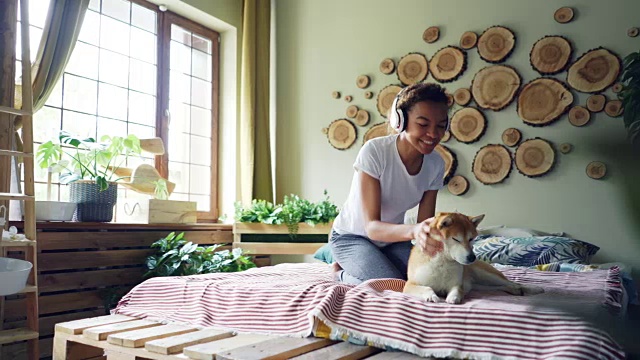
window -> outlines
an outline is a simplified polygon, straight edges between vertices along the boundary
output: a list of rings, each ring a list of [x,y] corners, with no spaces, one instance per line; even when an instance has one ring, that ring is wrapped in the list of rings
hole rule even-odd
[[[159,11],[155,5],[142,0],[91,0],[73,53],[62,77],[45,105],[34,117],[34,141],[38,144],[49,139],[60,129],[81,135],[99,138],[104,135],[134,134],[140,138],[161,137],[165,144],[166,154],[155,158],[144,153],[142,158],[129,160],[127,166],[133,168],[142,163],[154,164],[162,176],[177,184],[170,199],[197,201],[200,220],[217,220],[217,139],[219,34],[173,13]],[[30,0],[31,54],[35,57],[50,0]],[[47,172],[36,167],[36,198],[46,199]],[[53,199],[68,199],[67,186],[60,186],[54,173]],[[138,193],[120,188],[119,197],[136,197]],[[20,47],[18,39],[16,54],[19,59]],[[16,74],[20,75],[19,62]]]

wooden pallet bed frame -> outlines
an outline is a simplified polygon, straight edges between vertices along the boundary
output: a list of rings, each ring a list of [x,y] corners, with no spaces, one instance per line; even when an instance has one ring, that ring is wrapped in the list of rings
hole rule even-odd
[[[404,352],[386,352],[374,347],[364,346],[318,338],[295,338],[261,335],[237,334],[227,331],[212,329],[202,329],[181,325],[166,325],[148,320],[122,315],[108,315],[56,324],[54,337],[53,360],[105,359],[110,360],[135,360],[152,359],[157,360],[192,359],[196,360],[233,359],[241,360],[254,359],[316,359],[320,360],[335,359],[357,359],[392,360],[419,359],[420,357]]]

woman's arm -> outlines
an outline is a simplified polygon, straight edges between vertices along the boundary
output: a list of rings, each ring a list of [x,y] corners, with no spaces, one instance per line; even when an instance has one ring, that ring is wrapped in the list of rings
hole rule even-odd
[[[416,225],[410,224],[393,224],[381,221],[381,188],[379,180],[375,178],[363,171],[359,171],[359,177],[364,218],[367,237],[373,240],[388,242],[394,242],[407,241],[413,239]]]
[[[435,240],[427,236],[429,234],[439,234],[438,230],[430,227],[432,221],[435,214],[436,201],[438,190],[429,190],[424,193],[419,206],[417,220],[417,225],[419,226],[419,230],[416,235],[417,246],[420,246],[423,250],[427,252],[432,256],[443,249],[443,243]]]

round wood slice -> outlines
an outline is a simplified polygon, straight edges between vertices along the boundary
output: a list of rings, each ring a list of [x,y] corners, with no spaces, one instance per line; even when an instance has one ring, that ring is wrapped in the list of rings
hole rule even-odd
[[[381,116],[387,118],[390,109],[396,96],[403,89],[398,85],[388,85],[379,92],[377,98],[377,108]]]
[[[457,175],[452,177],[447,186],[448,190],[452,195],[459,196],[464,194],[468,191],[469,187],[469,182],[463,175]]]
[[[388,58],[384,58],[381,62],[379,66],[380,71],[384,74],[390,74],[394,72],[395,70],[395,63],[392,59]]]
[[[539,138],[525,140],[519,145],[515,153],[515,163],[516,167],[520,173],[528,177],[538,177],[547,173],[552,169],[555,162],[555,151],[549,142]]]
[[[588,110],[595,113],[599,112],[603,110],[606,102],[607,100],[606,96],[602,94],[594,94],[596,95],[591,95],[587,100],[586,106]]]
[[[571,65],[568,70],[567,81],[568,85],[578,91],[588,93],[594,93],[602,91],[614,83],[621,71],[621,61],[618,56],[607,49],[603,48],[591,50],[584,54]]]
[[[376,124],[369,128],[365,133],[363,137],[363,144],[372,139],[375,138],[389,135],[389,127],[388,122],[382,122],[377,124]]]
[[[438,81],[444,83],[450,82],[456,80],[463,74],[467,67],[466,52],[459,48],[454,46],[448,46],[439,50],[431,59],[429,66],[432,76]]]
[[[370,78],[366,75],[361,75],[357,77],[356,82],[357,87],[363,89],[368,87],[370,83]]]
[[[359,109],[356,105],[350,105],[349,107],[348,105],[346,112],[346,116],[349,118],[353,118],[356,116]]]
[[[491,63],[499,63],[505,61],[514,49],[516,40],[514,33],[508,28],[501,26],[494,26],[485,30],[479,37],[477,45],[479,56],[484,60]]]
[[[522,136],[521,132],[518,129],[514,128],[509,128],[505,130],[504,130],[502,134],[502,140],[505,145],[512,147],[518,144],[521,140]]]
[[[632,27],[627,30],[627,35],[630,37],[636,37],[640,33],[640,29],[637,27]]]
[[[554,19],[559,23],[566,23],[570,22],[573,18],[574,16],[574,12],[572,8],[568,7],[564,7],[557,9],[554,14]]]
[[[363,109],[359,109],[355,117],[355,123],[360,126],[365,126],[369,123],[370,117],[370,116],[369,112]]]
[[[451,118],[450,131],[453,136],[459,141],[465,143],[472,143],[480,139],[486,130],[487,124],[486,120],[482,112],[475,108],[471,107],[466,107],[457,111]]]
[[[445,143],[449,141],[451,137],[451,132],[448,130],[446,130],[443,136],[440,141],[441,143]]]
[[[559,147],[561,153],[566,154],[572,151],[572,145],[568,143],[562,143]]]
[[[606,165],[603,163],[599,161],[593,161],[588,164],[586,168],[586,175],[593,179],[602,179],[606,174]]]
[[[351,147],[354,143],[356,139],[357,133],[356,127],[352,122],[347,119],[339,119],[333,121],[329,126],[327,134],[328,139],[330,144],[335,148],[339,150],[345,150]]]
[[[447,104],[449,108],[452,107],[455,102],[454,96],[448,93],[446,93],[447,100]]]
[[[498,111],[503,109],[513,101],[518,90],[521,84],[521,77],[513,67],[502,65],[494,65],[483,68],[475,74],[471,87],[472,96],[476,103],[480,108]]]
[[[611,117],[616,117],[620,116],[623,112],[623,108],[622,103],[620,100],[611,100],[606,103],[604,112]]]
[[[478,39],[478,35],[474,32],[470,31],[466,31],[468,32],[463,33],[460,39],[460,43],[459,44],[461,48],[467,50],[472,48],[476,46]]]
[[[469,89],[467,88],[460,88],[455,91],[453,95],[455,103],[462,106],[466,106],[471,100],[471,93]]]
[[[624,86],[622,83],[618,82],[619,83],[615,83],[612,87],[612,92],[614,93],[618,93],[623,90]]]
[[[410,53],[401,58],[398,64],[397,75],[399,80],[405,85],[412,85],[423,81],[428,76],[428,63],[426,58],[423,54],[417,53]]]
[[[582,106],[576,105],[571,108],[568,115],[569,121],[572,125],[579,127],[586,125],[590,120],[590,112],[586,108]]]
[[[512,165],[512,161],[510,152],[504,145],[496,144],[488,144],[479,149],[473,160],[472,170],[477,180],[486,185],[495,184],[502,182],[506,179],[511,171]]]
[[[350,95],[348,95],[344,97],[344,100],[347,102],[351,102],[353,99],[354,98]]]
[[[443,181],[444,184],[447,184],[457,169],[457,158],[455,154],[450,149],[443,145],[439,144],[435,147],[435,151],[441,156],[445,163],[445,169]]]
[[[438,40],[439,36],[439,28],[436,26],[432,26],[428,28],[423,32],[423,40],[428,43],[432,43]]]
[[[371,99],[373,96],[373,92],[369,91],[367,91],[364,93],[364,97],[367,99]]]
[[[565,38],[561,36],[546,36],[539,40],[534,44],[530,53],[530,62],[533,68],[543,75],[549,75],[556,74],[565,70],[571,57],[572,51],[572,47],[569,41]]]
[[[332,97],[335,99],[339,99],[341,97],[341,93],[338,91],[333,91],[332,93]]]
[[[573,96],[563,83],[553,78],[540,78],[532,81],[523,87],[518,98],[518,107],[517,111],[519,116],[526,124],[534,126],[545,126],[550,124],[566,112],[573,103]]]

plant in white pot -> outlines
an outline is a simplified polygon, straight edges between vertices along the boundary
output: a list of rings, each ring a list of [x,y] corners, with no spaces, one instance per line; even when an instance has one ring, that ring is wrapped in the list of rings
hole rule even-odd
[[[37,151],[37,160],[40,167],[53,169],[60,172],[60,183],[70,184],[70,201],[77,204],[73,219],[77,221],[110,222],[113,217],[113,209],[117,199],[117,186],[115,181],[120,180],[115,173],[121,166],[125,165],[126,159],[132,155],[137,155],[141,154],[140,141],[134,134],[126,137],[104,135],[98,143],[94,138],[83,139],[63,131],[55,142],[49,141],[40,145]]]

